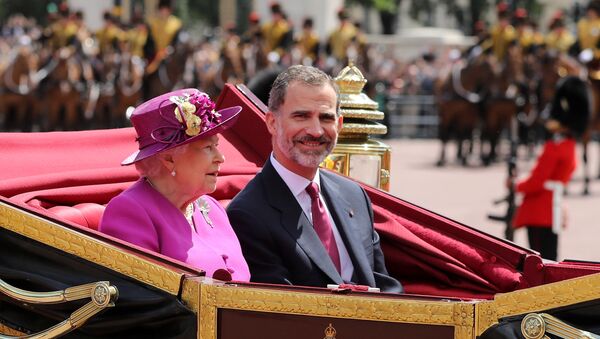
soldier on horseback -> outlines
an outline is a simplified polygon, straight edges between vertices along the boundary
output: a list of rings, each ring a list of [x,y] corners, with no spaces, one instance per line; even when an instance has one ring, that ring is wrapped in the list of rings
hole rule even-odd
[[[292,28],[287,19],[280,4],[277,2],[273,2],[270,7],[272,17],[272,21],[265,23],[262,27],[262,33],[266,43],[267,52],[277,52],[280,57],[284,55],[286,50],[289,48],[293,41],[293,33]]]
[[[575,42],[575,36],[569,32],[569,31],[565,26],[564,19],[564,15],[562,11],[557,11],[552,18],[550,22],[549,27],[550,32],[546,35],[545,43],[548,49],[556,50],[562,53],[566,53],[571,47]]]
[[[146,72],[150,74],[155,72],[160,64],[169,54],[168,48],[173,46],[182,27],[182,21],[172,14],[172,5],[170,0],[160,0],[158,6],[158,14],[148,20],[149,29],[150,33],[144,47],[144,55],[148,62]]]
[[[516,37],[515,29],[510,22],[510,16],[508,10],[508,5],[504,2],[500,2],[497,6],[497,14],[498,22],[490,29],[490,35],[493,53],[497,60],[501,61],[504,60],[509,46]]]

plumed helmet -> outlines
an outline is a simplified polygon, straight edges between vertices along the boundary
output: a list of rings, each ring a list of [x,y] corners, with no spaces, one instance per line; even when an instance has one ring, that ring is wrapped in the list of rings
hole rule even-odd
[[[584,133],[588,126],[590,115],[589,98],[586,83],[578,77],[574,76],[567,76],[558,81],[556,92],[552,102],[550,113],[550,119],[555,120],[562,126],[568,128],[574,136],[579,136]]]

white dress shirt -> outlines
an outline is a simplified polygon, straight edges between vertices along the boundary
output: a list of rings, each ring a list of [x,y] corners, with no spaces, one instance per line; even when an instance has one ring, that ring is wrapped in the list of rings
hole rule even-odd
[[[311,181],[289,170],[279,163],[271,152],[270,160],[273,166],[286,184],[294,196],[309,220],[312,224],[311,199],[309,195],[305,190]],[[319,171],[317,170],[316,174],[313,180],[319,187],[319,195],[332,225],[332,229],[337,246],[340,258],[341,276],[344,282],[351,282],[354,269],[353,265],[346,247],[335,223],[332,217],[326,202],[322,194]]]

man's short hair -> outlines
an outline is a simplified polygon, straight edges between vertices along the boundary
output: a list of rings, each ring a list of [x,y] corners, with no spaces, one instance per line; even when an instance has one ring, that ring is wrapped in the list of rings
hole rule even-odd
[[[269,95],[268,106],[270,111],[276,114],[284,101],[289,85],[293,82],[299,82],[305,85],[319,87],[328,84],[333,88],[336,94],[336,114],[339,114],[340,98],[338,86],[332,78],[320,69],[311,66],[299,65],[294,65],[279,74],[273,83]]]

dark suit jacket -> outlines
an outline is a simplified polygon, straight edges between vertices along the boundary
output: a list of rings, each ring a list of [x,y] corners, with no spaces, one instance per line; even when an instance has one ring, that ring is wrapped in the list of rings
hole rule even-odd
[[[240,241],[244,256],[249,265],[251,273],[251,281],[269,283],[324,287],[328,284],[339,284],[344,283],[311,224],[288,187],[268,160],[260,173],[232,200],[227,209],[230,221]],[[373,227],[373,214],[370,201],[364,190],[356,183],[336,174],[320,171],[321,189],[333,218],[348,251],[354,267],[353,283],[380,288],[383,292],[403,292],[402,284],[388,275],[379,242],[379,237]]]

